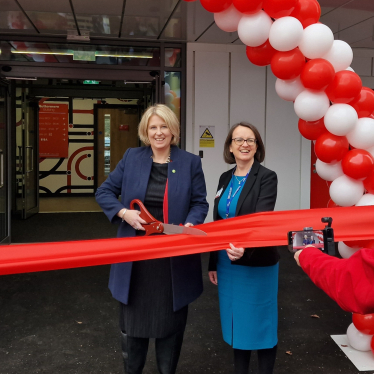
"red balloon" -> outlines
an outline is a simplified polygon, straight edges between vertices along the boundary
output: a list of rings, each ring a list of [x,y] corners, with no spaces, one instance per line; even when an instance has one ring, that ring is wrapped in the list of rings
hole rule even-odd
[[[374,248],[374,240],[355,240],[353,241],[343,241],[344,243],[345,244],[350,247],[355,249],[368,248]]]
[[[246,53],[249,60],[250,61],[254,64],[260,66],[265,66],[270,64],[272,58],[277,51],[273,48],[269,42],[269,40],[268,39],[265,43],[257,47],[253,47],[247,46],[246,49]]]
[[[340,207],[342,206],[337,205],[331,198],[328,202],[327,207],[329,208],[333,208]]]
[[[352,101],[351,100],[348,104],[350,105],[355,109],[357,113],[359,118],[366,117],[368,117],[373,113],[374,109],[374,91],[371,89],[367,87],[362,87],[360,94]]]
[[[272,18],[279,18],[287,16],[289,16],[295,8],[298,2],[298,0],[264,0],[263,5],[263,10]]]
[[[218,13],[223,11],[229,8],[233,1],[231,0],[200,0],[202,6],[208,11],[214,13]]]
[[[351,150],[345,154],[342,160],[342,167],[344,174],[354,179],[363,179],[367,177],[372,171],[374,167],[374,159],[372,155],[368,151],[360,149]]]
[[[351,71],[344,70],[336,73],[334,78],[331,84],[327,87],[325,91],[330,100],[335,103],[348,103],[356,98],[360,93],[362,86],[362,82],[360,77],[355,73]]]
[[[303,137],[309,140],[315,140],[321,135],[326,132],[327,132],[327,130],[324,124],[324,117],[316,121],[310,122],[308,122],[302,119],[299,119],[298,124],[299,131]]]
[[[300,77],[304,87],[315,90],[322,90],[326,88],[333,80],[335,75],[335,71],[333,65],[328,61],[324,59],[318,58],[317,59],[313,59],[307,62],[302,71]]]
[[[275,53],[271,60],[271,69],[273,73],[277,78],[285,80],[293,79],[300,75],[302,70],[305,65],[305,57],[298,48],[296,48],[290,51],[282,52],[279,51]]]
[[[195,0],[183,0],[186,2],[193,2],[197,0]]]
[[[358,330],[362,333],[370,335],[374,335],[374,313],[372,314],[366,314],[364,315],[356,313],[353,313],[352,320],[353,323],[357,330]]]
[[[347,139],[343,136],[337,136],[330,133],[329,132],[325,132],[317,138],[315,145],[315,151],[317,158],[326,163],[330,163],[335,162],[342,160],[344,156],[348,151],[349,144]]]
[[[374,194],[374,170],[372,170],[369,174],[366,179],[364,179],[363,183],[365,188],[368,193],[373,194]]]
[[[233,0],[233,5],[234,5],[236,9],[245,14],[252,14],[256,13],[262,9],[263,1],[264,0],[250,0],[252,1],[244,0]]]
[[[290,16],[297,18],[302,24],[304,28],[308,27],[312,24],[317,23],[320,17],[321,13],[321,9],[319,4],[317,0],[299,0]]]

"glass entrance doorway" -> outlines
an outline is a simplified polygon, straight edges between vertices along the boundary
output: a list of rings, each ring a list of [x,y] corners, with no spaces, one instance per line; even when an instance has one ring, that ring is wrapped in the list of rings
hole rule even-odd
[[[30,99],[29,93],[27,88],[18,88],[16,94],[16,177],[16,184],[17,188],[16,195],[16,203],[17,211],[20,213],[23,220],[37,213],[39,205],[38,202],[39,197],[38,160],[38,108],[35,100]]]
[[[8,170],[7,166],[8,154],[7,127],[7,123],[8,115],[7,117],[8,93],[7,86],[0,84],[0,243],[5,243],[9,241],[9,218],[8,183]]]

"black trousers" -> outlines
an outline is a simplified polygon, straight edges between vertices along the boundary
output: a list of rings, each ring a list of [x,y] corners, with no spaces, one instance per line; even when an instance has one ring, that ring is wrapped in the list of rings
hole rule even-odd
[[[155,344],[156,358],[158,370],[160,374],[175,374],[183,341],[184,329],[183,330],[164,338],[155,338]],[[122,352],[124,363],[124,370],[126,374],[141,374],[145,365],[148,350],[149,338],[143,338],[129,337],[125,332],[121,331]]]
[[[277,349],[277,345],[272,348],[268,349],[263,349],[257,350],[258,360],[258,368],[259,374],[272,374],[273,372],[276,356]],[[234,349],[234,374],[248,374],[249,364],[250,362],[251,350],[246,350]]]

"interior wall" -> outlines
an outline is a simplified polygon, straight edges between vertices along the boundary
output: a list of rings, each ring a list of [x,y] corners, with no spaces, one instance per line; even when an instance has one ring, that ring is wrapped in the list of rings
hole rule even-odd
[[[83,99],[75,98],[73,101],[73,121],[69,125],[69,157],[62,160],[55,158],[50,158],[40,159],[39,169],[41,177],[39,181],[40,195],[41,197],[46,195],[51,196],[85,194],[94,194],[94,105],[98,103],[98,99]],[[118,99],[108,98],[104,100],[109,104],[133,104],[129,101],[124,102]],[[50,99],[46,103],[57,102]]]
[[[265,143],[266,157],[263,165],[277,172],[279,184],[276,210],[287,210],[309,208],[310,200],[310,152],[311,142],[302,138],[298,131],[298,118],[294,112],[292,103],[284,101],[277,96],[274,86],[276,79],[269,68],[255,66],[248,61],[245,51],[245,46],[189,43],[187,47],[187,135],[186,149],[195,154],[203,151],[202,163],[207,184],[210,211],[206,221],[211,221],[213,204],[219,176],[231,167],[223,162],[223,146],[229,127],[242,120],[253,123],[259,130]],[[214,148],[200,148],[201,126],[214,126]]]

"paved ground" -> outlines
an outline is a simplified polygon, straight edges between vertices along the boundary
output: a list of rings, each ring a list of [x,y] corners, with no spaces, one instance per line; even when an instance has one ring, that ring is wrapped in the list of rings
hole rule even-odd
[[[0,277],[0,374],[41,373],[65,374],[76,373],[93,373],[122,374],[122,367],[117,322],[118,313],[117,304],[111,297],[107,287],[109,266],[95,267],[5,276]],[[275,370],[276,374],[309,373],[333,374],[337,373],[352,374],[359,373],[329,336],[336,334],[344,334],[351,321],[351,315],[343,311],[321,291],[315,287],[296,264],[285,248],[281,248],[279,303],[279,347]],[[182,374],[193,373],[232,374],[232,355],[230,347],[222,341],[216,287],[210,284],[205,271],[204,276],[205,293],[190,306],[188,323],[178,373]],[[153,347],[151,343],[148,360],[144,374],[157,374]],[[48,241],[54,238],[61,240],[56,228],[61,226],[56,222],[53,229],[44,232],[43,238]],[[20,240],[25,239],[23,231],[28,232],[24,222],[22,228],[15,224],[14,229],[18,231]],[[254,355],[250,373],[256,373],[256,360]],[[203,255],[203,267],[207,268],[207,255]],[[83,238],[89,233],[82,229]],[[34,228],[31,232],[40,239]],[[42,219],[47,220],[49,215],[43,215]],[[112,235],[111,228],[106,233]],[[312,318],[316,314],[321,318]]]

